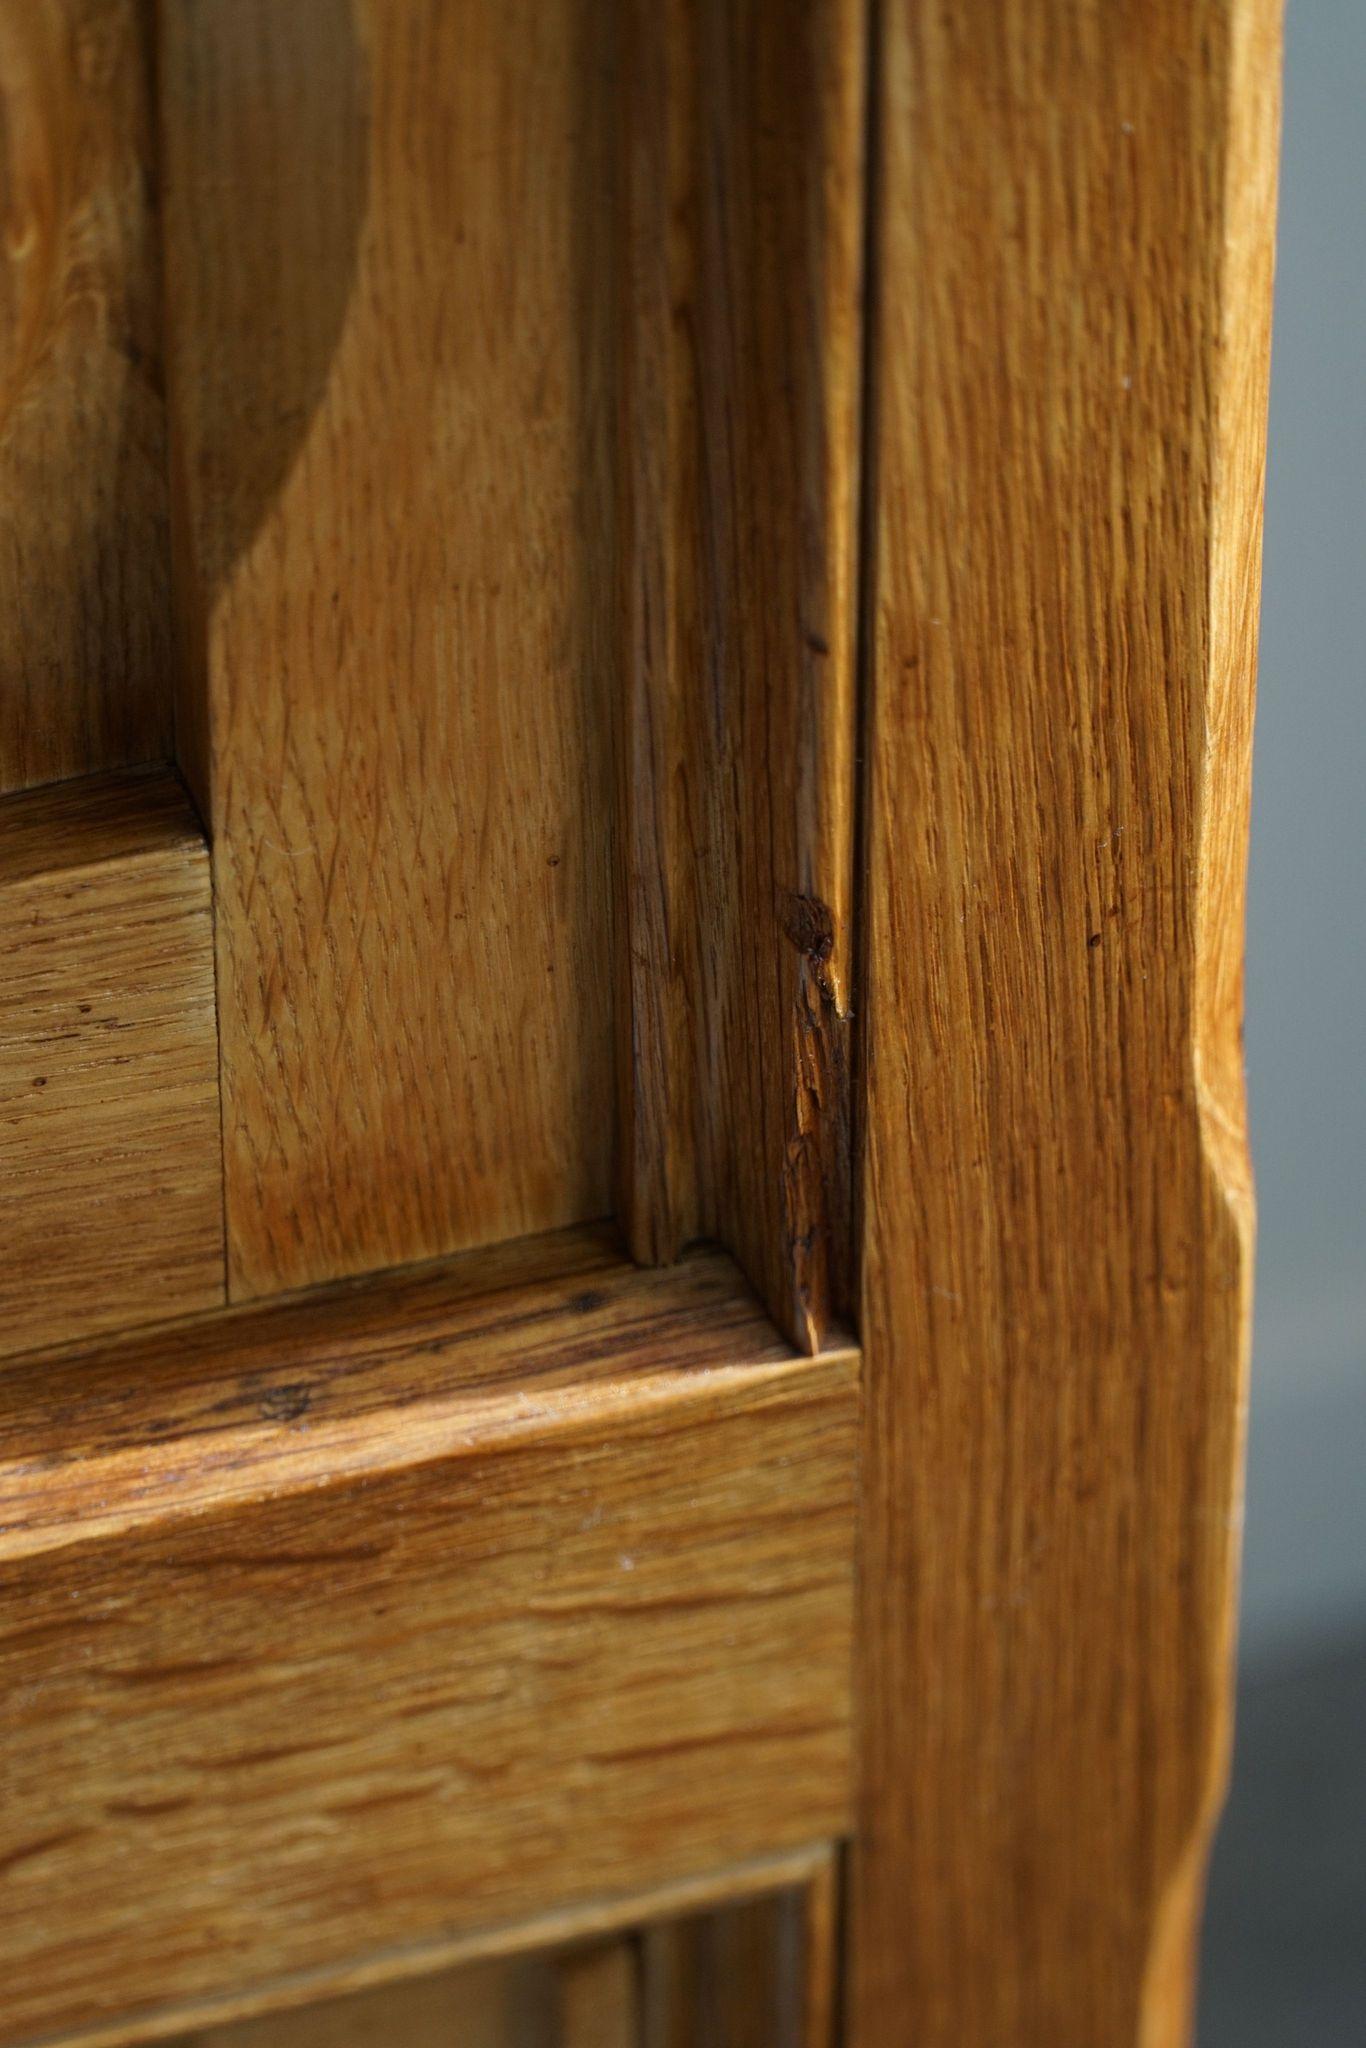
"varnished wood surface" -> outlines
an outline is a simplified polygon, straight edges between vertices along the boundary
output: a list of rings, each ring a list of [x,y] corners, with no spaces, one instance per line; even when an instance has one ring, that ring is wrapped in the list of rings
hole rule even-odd
[[[207,853],[183,788],[163,770],[78,780],[0,799],[0,1352],[13,1352],[211,1306],[223,1298],[223,1236],[210,890]]]
[[[1277,0],[1126,7],[1058,0],[971,0],[950,10],[892,0],[881,10],[869,824],[864,1329],[868,1378],[861,1674],[864,1786],[853,1890],[851,2048],[1165,2048],[1185,2039],[1202,1865],[1224,1775],[1251,1231],[1239,1039],[1242,882],[1256,613],[1278,82]]]
[[[168,0],[158,15],[177,588],[182,630],[181,747],[214,842],[231,1293],[241,1299],[606,1214],[610,1210],[614,1085],[611,854],[615,730],[613,521],[610,482],[610,45],[588,0],[387,4],[383,1]]]
[[[623,1213],[636,1256],[667,1259],[693,1234],[717,1235],[733,1248],[793,1341],[814,1349],[844,1302],[848,1271],[850,978],[855,716],[854,664],[863,176],[864,45],[858,0],[815,0],[797,9],[673,0],[624,9],[621,124],[623,323],[620,417],[624,663],[629,717],[624,749]]]
[[[170,755],[171,681],[166,449],[154,195],[148,11],[141,0],[0,0],[0,793]]]
[[[301,1973],[350,1972],[356,1963],[829,1838],[848,1822],[856,1358],[848,1349],[804,1361],[777,1337],[727,1259],[704,1252],[659,1275],[626,1265],[594,1234],[497,1255],[499,1291],[479,1290],[478,1261],[229,1315],[27,1362],[6,1376],[0,1422],[0,1698],[4,1703],[0,2041],[98,2028]]]

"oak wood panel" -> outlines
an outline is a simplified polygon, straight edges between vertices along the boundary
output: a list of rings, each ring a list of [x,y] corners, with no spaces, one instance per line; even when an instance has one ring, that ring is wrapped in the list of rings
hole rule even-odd
[[[1251,1230],[1239,1038],[1242,889],[1257,590],[1275,158],[1279,10],[1274,0],[1123,6],[1065,0],[969,0],[950,10],[893,0],[881,12],[869,829],[864,1334],[869,1363],[861,1697],[865,1775],[855,1870],[851,2040],[857,2048],[1165,2044],[1184,2040],[1203,1861],[1224,1778]]]
[[[500,1292],[480,1289],[479,1260],[220,1315],[27,1361],[6,1376],[0,1422],[0,1697],[4,1701],[0,2040],[127,2025],[127,2016],[396,1954],[829,1837],[848,1821],[855,1355],[847,1349],[804,1362],[778,1337],[726,1258],[705,1251],[658,1275],[624,1264],[597,1234],[493,1256]]]
[[[210,888],[207,854],[184,790],[166,770],[88,778],[0,799],[0,1333],[0,1353],[92,1335],[108,1328],[210,1307],[223,1299],[223,1234]]]
[[[604,1214],[610,1209],[614,1086],[611,858],[615,730],[614,543],[608,433],[611,355],[609,59],[589,1],[351,0],[206,0],[161,8],[160,75],[184,761],[211,824],[217,902],[230,1290],[241,1299]]]
[[[622,1209],[636,1256],[667,1259],[692,1234],[717,1235],[733,1249],[794,1341],[813,1349],[844,1301],[848,1264],[848,1058],[853,840],[854,650],[863,207],[864,43],[860,0],[806,0],[797,8],[675,0],[663,8],[633,2],[624,9],[621,168],[624,297],[620,417],[623,621],[628,725],[624,748],[624,940]]]
[[[141,0],[0,0],[0,792],[169,756],[171,745],[170,607],[165,426],[155,217],[148,13]]]

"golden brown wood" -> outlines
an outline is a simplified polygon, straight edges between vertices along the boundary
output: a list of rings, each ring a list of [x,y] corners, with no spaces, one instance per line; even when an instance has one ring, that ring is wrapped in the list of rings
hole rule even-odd
[[[571,1954],[562,1960],[558,1973],[559,2011],[558,2048],[639,2048],[639,1953],[634,1941],[619,1940]]]
[[[183,606],[185,759],[214,838],[231,1293],[242,1298],[604,1214],[610,1207],[614,1077],[610,871],[615,717],[613,522],[608,470],[610,81],[590,0],[449,1],[206,0],[162,6],[160,56],[178,591]]]
[[[4,1701],[0,2041],[85,2028],[301,1972],[353,1971],[357,1958],[441,1941],[829,1837],[848,1822],[855,1356],[848,1349],[803,1361],[774,1333],[727,1259],[702,1252],[664,1273],[640,1274],[589,1233],[548,1244],[113,1340],[101,1351],[42,1355],[7,1375],[0,1420],[0,1701]]]
[[[854,586],[862,216],[863,43],[859,0],[815,0],[794,10],[710,0],[630,1],[623,44],[622,568],[628,726],[624,751],[623,1213],[636,1256],[667,1259],[692,1234],[714,1234],[731,1246],[794,1341],[814,1348],[843,1300],[848,1262],[848,1011],[854,719]]]
[[[74,782],[0,799],[0,1353],[211,1306],[223,1298],[223,1247],[210,889],[207,854],[184,792],[168,772],[153,770]]]
[[[0,793],[169,755],[171,735],[170,640],[165,432],[153,199],[148,20],[141,0],[0,0]]]
[[[1114,6],[1095,0],[970,0],[951,9],[891,0],[882,12],[869,828],[864,1334],[869,1363],[862,1679],[865,1774],[854,1896],[854,2048],[1173,2044],[1184,2038],[1197,1899],[1223,1774],[1251,1226],[1238,1030],[1243,852],[1256,607],[1277,100],[1277,0]]]

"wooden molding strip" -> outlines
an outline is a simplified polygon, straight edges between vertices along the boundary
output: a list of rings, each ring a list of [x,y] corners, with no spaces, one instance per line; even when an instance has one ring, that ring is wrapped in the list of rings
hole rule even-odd
[[[664,1272],[641,1273],[596,1230],[122,1338],[99,1349],[30,1356],[0,1382],[0,1870],[0,2042],[122,2028],[156,2012],[396,1950],[447,1954],[487,1929],[790,1851],[842,1832],[849,1814],[856,1354],[847,1347],[805,1360],[777,1335],[728,1258],[703,1250]]]
[[[861,0],[821,0],[790,10],[758,0],[625,0],[620,104],[623,255],[620,496],[626,727],[622,749],[624,989],[620,1004],[621,1209],[634,1255],[665,1260],[693,1235],[715,1236],[732,1249],[792,1341],[814,1351],[847,1305],[849,1284],[849,1082],[858,414],[862,319],[864,37]]]
[[[207,851],[186,794],[170,771],[155,769],[78,780],[0,798],[0,1355],[214,1306],[224,1295],[222,1192],[210,881]]]

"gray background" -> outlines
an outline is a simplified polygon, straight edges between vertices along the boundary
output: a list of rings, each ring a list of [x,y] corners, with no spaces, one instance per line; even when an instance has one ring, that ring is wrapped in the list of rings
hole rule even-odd
[[[1233,1798],[1216,1856],[1203,1969],[1200,2048],[1366,2041],[1366,974],[1366,160],[1366,0],[1290,0],[1273,362],[1263,615],[1249,900],[1247,1054],[1260,1220],[1245,1542],[1240,1701]]]

